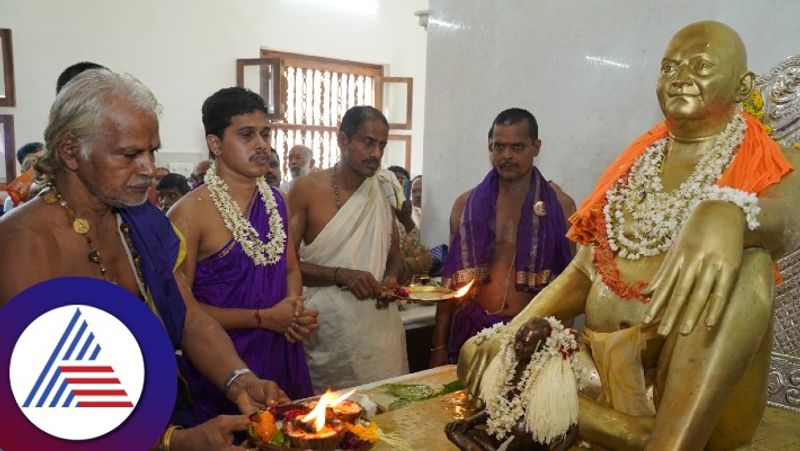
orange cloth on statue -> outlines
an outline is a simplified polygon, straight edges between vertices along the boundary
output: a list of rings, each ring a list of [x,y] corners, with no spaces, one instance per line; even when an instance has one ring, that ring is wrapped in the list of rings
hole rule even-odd
[[[766,188],[777,183],[780,179],[794,168],[784,156],[778,144],[770,138],[760,121],[748,113],[740,113],[746,122],[745,136],[730,165],[715,183],[719,186],[726,186],[758,195]],[[569,219],[572,225],[567,234],[568,238],[580,244],[588,245],[598,243],[595,234],[598,229],[596,221],[603,221],[603,208],[607,201],[605,197],[608,190],[616,181],[626,174],[635,161],[650,145],[667,136],[668,132],[666,122],[662,122],[638,138],[617,157],[601,176],[593,191]]]

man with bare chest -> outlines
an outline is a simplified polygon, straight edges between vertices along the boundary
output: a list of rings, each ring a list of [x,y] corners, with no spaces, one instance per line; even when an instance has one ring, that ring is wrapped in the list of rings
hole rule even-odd
[[[453,287],[475,280],[477,288],[473,299],[459,303],[455,301],[438,304],[431,353],[430,366],[454,363],[464,342],[482,329],[498,323],[506,323],[525,307],[532,297],[564,269],[571,259],[571,249],[566,237],[566,219],[575,208],[573,201],[554,184],[548,182],[534,166],[533,161],[541,147],[536,120],[531,113],[523,109],[513,108],[501,112],[494,121],[489,140],[490,158],[493,168],[479,185],[458,197],[454,203],[450,219],[451,245],[443,275],[443,285]]]
[[[376,300],[384,290],[395,288],[403,266],[392,210],[381,185],[391,178],[378,169],[388,137],[388,123],[381,112],[371,107],[358,106],[350,109],[343,116],[338,136],[341,158],[332,168],[295,179],[288,195],[292,214],[290,225],[299,255],[307,306],[318,311],[319,330],[304,344],[315,393],[330,387],[335,389],[358,385],[403,374],[408,371],[405,347],[405,334],[397,307],[392,305],[385,309],[376,309]]]
[[[268,168],[278,158],[270,149],[270,126],[263,100],[259,95],[240,87],[222,88],[204,101],[202,111],[207,145],[213,159],[204,177],[205,183],[177,202],[169,212],[169,217],[186,238],[186,259],[181,269],[201,307],[226,329],[239,355],[257,376],[275,381],[293,400],[311,395],[311,384],[301,342],[316,328],[316,312],[303,307],[301,274],[288,225],[288,208],[283,194],[269,182]],[[236,410],[206,378],[189,368],[186,375],[194,400],[192,411],[196,422]]]
[[[275,383],[257,378],[239,357],[220,325],[199,307],[182,273],[174,272],[183,259],[181,239],[167,218],[146,200],[156,170],[154,154],[160,146],[157,101],[150,90],[132,77],[103,70],[88,70],[67,83],[54,102],[45,134],[46,150],[36,166],[37,176],[47,188],[40,195],[0,220],[0,267],[21,269],[5,272],[0,281],[0,307],[27,288],[51,278],[74,276],[97,278],[116,284],[139,297],[163,323],[174,346],[230,401],[243,413],[249,414],[269,403],[288,400]],[[218,416],[192,428],[179,429],[174,425],[167,428],[160,445],[180,449],[216,450],[231,449],[232,432],[246,430],[249,420],[244,416]]]

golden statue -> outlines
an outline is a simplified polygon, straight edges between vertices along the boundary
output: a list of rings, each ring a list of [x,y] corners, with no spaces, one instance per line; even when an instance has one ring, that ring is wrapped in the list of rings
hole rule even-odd
[[[772,332],[772,307],[776,260],[800,243],[800,181],[791,169],[800,162],[798,151],[779,148],[756,119],[740,110],[737,104],[750,97],[756,77],[747,68],[745,47],[736,31],[718,22],[699,22],[683,28],[671,40],[664,54],[656,93],[666,120],[632,143],[601,177],[597,187],[571,219],[570,237],[583,245],[572,263],[509,324],[509,334],[533,317],[554,316],[564,322],[586,313],[584,360],[596,367],[600,385],[583,389],[580,398],[579,429],[582,439],[613,450],[637,449],[666,450],[733,449],[750,441],[764,411]],[[473,396],[479,392],[482,374],[502,340],[498,337],[479,344],[469,340],[462,349],[457,372]]]

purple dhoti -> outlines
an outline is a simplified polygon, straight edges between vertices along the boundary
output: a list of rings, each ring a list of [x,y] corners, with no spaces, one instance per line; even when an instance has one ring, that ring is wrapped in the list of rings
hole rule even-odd
[[[287,296],[287,265],[285,252],[277,263],[259,267],[244,252],[239,244],[232,239],[221,250],[197,263],[193,288],[193,292],[198,301],[221,308],[267,309],[272,307]],[[253,372],[261,378],[275,381],[293,400],[312,395],[311,382],[302,343],[290,344],[281,333],[265,329],[252,328],[227,331],[239,355]],[[236,406],[228,401],[220,389],[193,371],[188,379],[194,400],[192,411],[196,424],[222,413],[237,413]],[[249,209],[248,219],[265,243],[268,239],[268,219],[262,198],[256,193]],[[279,212],[283,220],[284,231],[288,233],[286,207],[280,192],[272,188]]]
[[[476,301],[464,301],[458,305],[452,315],[451,326],[447,348],[448,352],[448,358],[450,363],[457,363],[460,350],[464,343],[470,338],[482,330],[499,323],[506,324],[512,320],[513,316],[503,316],[492,314],[488,314]]]
[[[530,185],[520,213],[516,236],[514,264],[515,286],[517,290],[535,295],[566,268],[571,259],[566,224],[562,208],[555,192],[536,167],[532,167]],[[443,285],[453,289],[474,279],[478,288],[489,281],[489,271],[494,255],[496,219],[496,204],[498,196],[499,176],[493,168],[480,184],[471,191],[450,246],[443,274]],[[512,318],[493,315],[487,315],[477,303],[464,302],[452,316],[448,352],[451,362],[457,360],[459,351],[464,342],[482,329],[500,322],[507,322]]]

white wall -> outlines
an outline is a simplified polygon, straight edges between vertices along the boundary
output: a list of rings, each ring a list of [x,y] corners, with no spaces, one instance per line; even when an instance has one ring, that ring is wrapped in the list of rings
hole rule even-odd
[[[414,128],[412,138],[412,173],[421,172],[424,110],[426,36],[413,12],[427,7],[427,0],[361,0],[362,4],[376,1],[380,7],[374,12],[354,11],[337,5],[359,2],[354,0],[235,0],[226,2],[211,0],[69,0],[0,0],[0,28],[11,28],[13,35],[17,107],[0,109],[0,114],[14,114],[17,146],[41,138],[53,98],[56,78],[65,67],[82,60],[98,62],[114,70],[133,74],[152,89],[164,108],[161,124],[162,152],[189,152],[198,157],[206,152],[200,107],[205,98],[218,89],[235,85],[235,59],[255,58],[263,48],[387,65],[386,75],[414,77]]]
[[[489,169],[485,135],[495,115],[507,107],[518,106],[531,110],[539,121],[542,150],[536,163],[547,177],[556,181],[580,203],[610,160],[631,141],[661,119],[655,95],[655,84],[662,54],[671,36],[682,27],[697,20],[716,19],[729,24],[739,32],[748,48],[750,66],[757,74],[768,70],[784,58],[800,52],[800,2],[786,1],[755,2],[742,0],[721,1],[673,0],[664,2],[633,0],[602,1],[594,0],[507,0],[500,2],[473,0],[430,0],[431,15],[428,28],[428,50],[426,102],[424,212],[423,240],[430,245],[447,241],[450,208],[456,196],[480,181]]]

